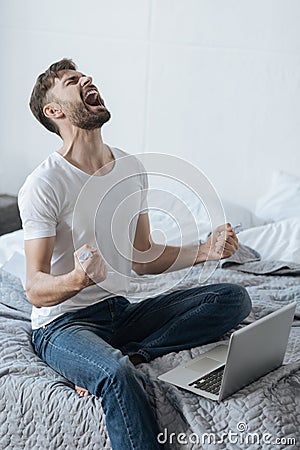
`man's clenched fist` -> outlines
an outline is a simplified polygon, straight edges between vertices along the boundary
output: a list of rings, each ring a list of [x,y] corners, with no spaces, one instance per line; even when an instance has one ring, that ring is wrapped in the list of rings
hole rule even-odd
[[[98,250],[86,244],[74,252],[74,261],[75,265],[74,269],[76,276],[81,284],[82,284],[82,288],[101,282],[105,280],[107,276],[107,268],[105,263]]]
[[[232,228],[230,223],[226,223],[226,224],[218,226],[211,234],[205,244],[203,244],[205,251],[208,260],[217,260],[231,257],[237,251],[238,247],[238,239],[235,233]]]

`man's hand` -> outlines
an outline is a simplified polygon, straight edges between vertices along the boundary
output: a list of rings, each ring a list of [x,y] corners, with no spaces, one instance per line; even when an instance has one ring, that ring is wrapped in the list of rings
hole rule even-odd
[[[105,280],[107,276],[107,268],[105,263],[103,259],[97,250],[98,249],[93,248],[86,244],[74,252],[74,260],[75,264],[74,271],[74,275],[82,288],[101,282]],[[92,255],[83,261],[80,263],[80,256],[82,252],[86,252]]]
[[[200,246],[198,258],[199,258],[199,262],[207,259],[208,260],[218,260],[231,257],[238,249],[238,240],[236,235],[231,226],[231,224],[227,223],[219,226],[213,231],[208,239],[205,243]]]

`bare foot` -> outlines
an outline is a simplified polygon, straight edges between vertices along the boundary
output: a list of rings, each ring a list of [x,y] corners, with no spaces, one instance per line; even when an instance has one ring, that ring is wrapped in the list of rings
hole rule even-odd
[[[75,390],[79,396],[83,397],[85,396],[89,396],[90,394],[88,390],[86,389],[75,385]]]

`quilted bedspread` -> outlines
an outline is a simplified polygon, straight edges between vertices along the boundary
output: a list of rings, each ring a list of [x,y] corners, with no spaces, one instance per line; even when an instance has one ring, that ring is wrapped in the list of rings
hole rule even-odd
[[[158,380],[157,376],[181,363],[185,362],[218,344],[215,343],[163,356],[147,364],[140,364],[136,369],[142,371],[147,381],[147,390],[150,401],[156,412],[160,430],[159,439],[167,449],[205,449],[209,450],[266,449],[300,449],[300,276],[256,275],[227,269],[217,268],[206,283],[229,282],[240,284],[247,288],[253,304],[253,310],[246,322],[251,322],[292,301],[297,301],[297,309],[283,366],[254,382],[220,403],[215,402],[182,390]],[[31,344],[30,307],[19,279],[0,269],[0,362],[0,449],[52,450],[57,449],[101,450],[110,448],[105,425],[105,419],[99,399],[94,396],[80,398],[69,382],[42,362],[34,353]],[[170,282],[170,289],[181,289],[198,285],[199,267],[195,266],[185,277],[180,271],[154,277],[139,277],[132,284],[132,301],[138,301],[153,295]],[[180,280],[176,285],[173,280]]]

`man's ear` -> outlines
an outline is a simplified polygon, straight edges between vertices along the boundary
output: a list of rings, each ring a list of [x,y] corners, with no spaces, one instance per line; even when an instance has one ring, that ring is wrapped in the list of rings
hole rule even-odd
[[[58,119],[64,117],[64,113],[62,111],[61,107],[58,103],[52,102],[44,106],[43,111],[45,116],[50,119]]]

